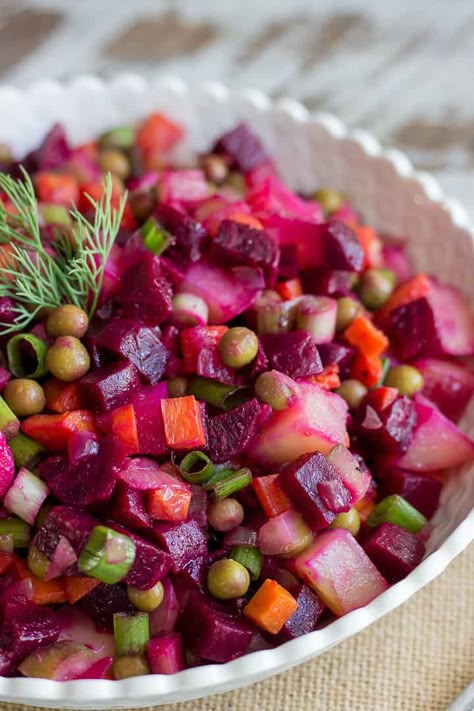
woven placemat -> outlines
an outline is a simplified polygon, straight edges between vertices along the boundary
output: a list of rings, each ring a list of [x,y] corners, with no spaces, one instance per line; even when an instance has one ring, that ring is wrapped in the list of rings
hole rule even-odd
[[[368,629],[322,656],[285,673],[247,688],[197,701],[159,707],[163,711],[444,711],[448,705],[474,677],[474,544],[458,557],[442,575],[403,606]],[[34,707],[0,704],[1,711],[32,711]]]

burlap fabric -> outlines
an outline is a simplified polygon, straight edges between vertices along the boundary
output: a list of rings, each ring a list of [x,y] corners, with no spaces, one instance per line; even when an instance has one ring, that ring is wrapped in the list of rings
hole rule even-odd
[[[403,606],[368,629],[322,656],[286,673],[247,688],[201,700],[160,707],[162,711],[442,711],[474,677],[474,544],[456,559],[445,573]],[[33,711],[34,707],[0,704],[1,711]]]

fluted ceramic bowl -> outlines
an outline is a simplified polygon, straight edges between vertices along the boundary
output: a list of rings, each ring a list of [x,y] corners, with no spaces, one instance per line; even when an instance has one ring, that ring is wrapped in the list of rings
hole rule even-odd
[[[347,193],[369,222],[384,232],[410,236],[409,252],[416,266],[460,287],[474,302],[474,278],[473,229],[462,206],[445,198],[437,182],[427,174],[416,172],[401,152],[383,149],[371,135],[361,131],[348,131],[338,119],[328,114],[311,114],[300,104],[291,100],[272,101],[257,90],[234,94],[220,84],[210,83],[191,88],[175,78],[150,82],[129,74],[106,82],[93,77],[82,77],[64,86],[47,80],[22,91],[9,87],[0,88],[0,141],[10,144],[18,156],[35,147],[55,121],[63,123],[73,143],[84,141],[115,125],[137,121],[159,108],[186,127],[186,148],[196,152],[208,148],[217,136],[243,119],[249,123],[276,160],[283,177],[295,190],[308,191],[327,184]],[[474,474],[472,465],[456,472],[446,483],[425,559],[410,575],[368,604],[321,629],[271,650],[252,653],[227,664],[202,666],[170,676],[154,675],[120,681],[94,680],[61,682],[20,678],[0,678],[0,700],[51,707],[90,709],[146,706],[191,699],[247,685],[275,674],[318,655],[365,628],[401,604],[438,575],[474,538]],[[474,435],[474,406],[461,424],[468,433]]]

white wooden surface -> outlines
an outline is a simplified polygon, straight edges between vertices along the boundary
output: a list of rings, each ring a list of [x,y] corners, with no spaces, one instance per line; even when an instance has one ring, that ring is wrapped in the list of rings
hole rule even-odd
[[[474,67],[474,0],[53,0],[0,0],[0,80],[24,85],[43,77],[67,78],[80,72],[97,72],[106,76],[130,68],[148,75],[158,71],[180,74],[187,80],[221,79],[233,86],[256,86],[274,95],[289,95],[305,101],[310,108],[337,113],[346,123],[373,131],[383,142],[405,149],[419,166],[435,173],[449,193],[464,200],[474,215],[474,93],[471,86]]]

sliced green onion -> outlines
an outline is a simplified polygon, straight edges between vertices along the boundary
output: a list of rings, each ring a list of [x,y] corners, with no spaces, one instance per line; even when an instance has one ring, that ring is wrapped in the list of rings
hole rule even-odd
[[[389,358],[383,358],[382,361],[382,372],[379,380],[372,389],[377,389],[377,388],[382,386],[390,369],[391,365],[391,362]]]
[[[252,394],[251,389],[237,385],[227,385],[199,376],[190,378],[187,389],[187,393],[194,396],[198,400],[206,402],[209,404],[227,411],[233,408],[251,398]]]
[[[367,519],[367,524],[373,528],[383,523],[390,523],[403,528],[413,533],[418,533],[423,527],[427,521],[426,517],[422,514],[400,495],[395,494],[387,497],[380,501]]]
[[[127,150],[133,147],[135,136],[135,132],[131,127],[125,126],[119,126],[106,132],[101,135],[99,141],[101,148],[111,148],[123,150]]]
[[[115,650],[118,657],[144,654],[146,650],[146,645],[150,638],[149,623],[149,615],[145,612],[138,612],[133,614],[123,613],[115,613],[113,617],[114,629]]]
[[[136,548],[134,542],[128,537],[105,526],[99,525],[93,529],[84,549],[79,556],[78,565],[80,572],[100,580],[105,583],[112,584],[120,582],[128,573],[135,559]]]
[[[241,564],[249,571],[251,580],[255,582],[259,579],[261,573],[263,561],[263,555],[259,548],[246,545],[233,546],[231,550],[230,557]]]
[[[31,469],[38,461],[45,450],[44,446],[20,432],[8,442],[13,455],[16,466],[21,468],[24,467]]]
[[[140,230],[144,240],[145,247],[154,254],[159,256],[170,246],[173,240],[170,234],[159,225],[155,218],[151,217],[141,226]]]
[[[211,489],[216,483],[223,481],[229,478],[237,472],[236,468],[229,467],[228,465],[216,465],[214,473],[212,477],[202,485],[207,490]]]
[[[259,335],[270,333],[271,334],[284,333],[290,331],[295,324],[298,304],[299,299],[282,302],[272,303],[257,308],[257,331]]]
[[[207,482],[213,476],[214,470],[214,465],[207,455],[200,451],[196,450],[185,455],[180,464],[179,468],[182,478],[189,483],[196,484]]]
[[[45,364],[45,360],[48,347],[46,343],[36,336],[28,333],[14,335],[8,342],[6,347],[9,370],[16,377],[39,378],[47,374],[47,370]]]
[[[18,419],[2,397],[0,397],[0,428],[7,440],[11,441],[18,433],[20,424]]]
[[[18,518],[10,518],[6,519],[0,519],[0,536],[11,536],[13,540],[13,544],[14,548],[28,548],[30,541],[30,527],[26,522]]]
[[[217,500],[223,499],[248,486],[252,481],[252,476],[251,472],[248,468],[243,467],[227,478],[214,484],[211,488],[211,490]]]

